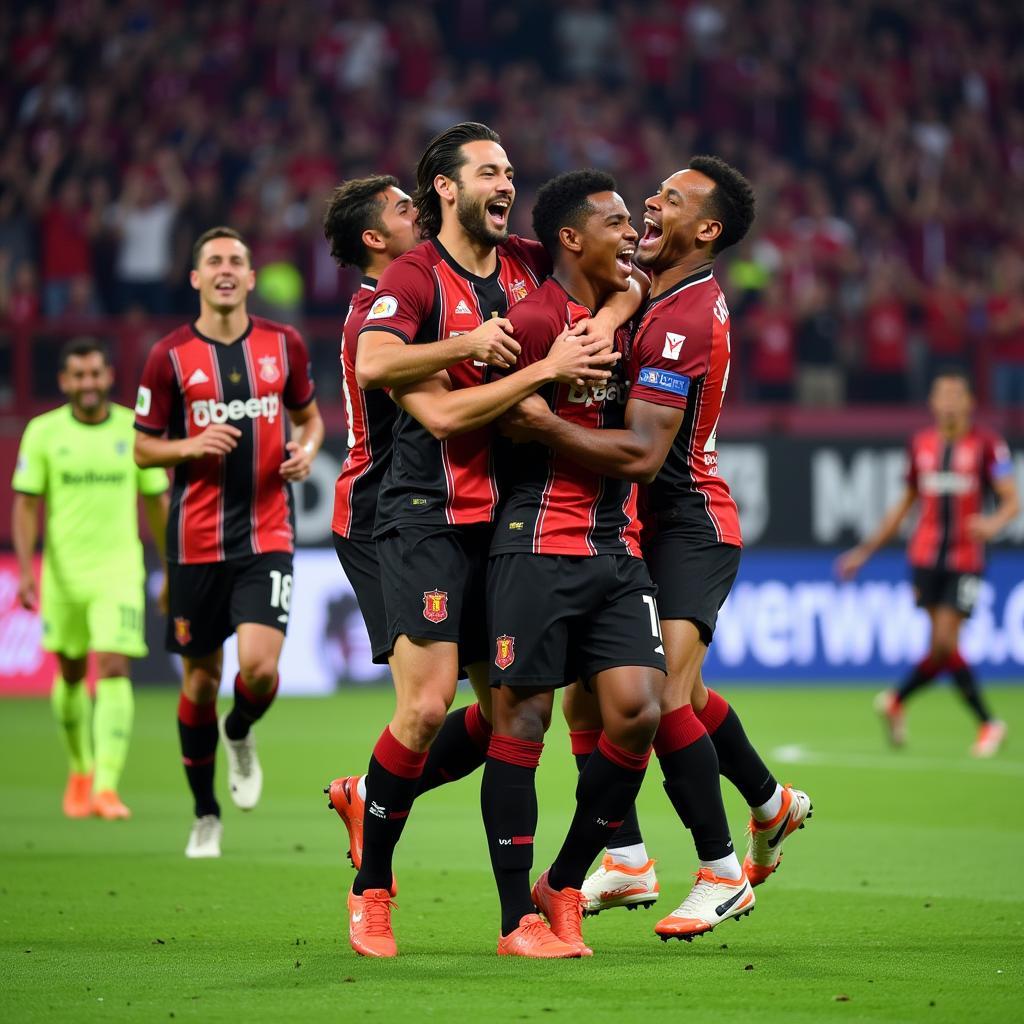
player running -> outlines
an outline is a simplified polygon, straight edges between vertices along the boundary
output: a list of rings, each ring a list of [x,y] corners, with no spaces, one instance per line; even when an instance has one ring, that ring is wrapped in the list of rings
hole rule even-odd
[[[904,705],[909,697],[948,670],[961,696],[980,723],[971,753],[978,758],[995,756],[1006,735],[1006,724],[992,717],[974,672],[958,650],[961,628],[974,609],[984,565],[984,546],[1018,515],[1020,507],[1009,449],[1001,437],[972,424],[973,400],[969,379],[959,370],[938,373],[932,384],[929,403],[936,424],[912,437],[908,454],[907,486],[901,500],[888,512],[873,536],[841,556],[836,566],[842,579],[851,579],[878,549],[893,539],[910,510],[920,501],[921,513],[907,548],[917,603],[927,611],[931,626],[929,650],[898,689],[881,692],[875,702],[893,746],[902,746],[906,739]],[[982,513],[988,491],[994,492],[997,504],[992,513]]]
[[[623,429],[594,431],[555,415],[536,397],[522,404],[508,420],[513,437],[539,440],[588,469],[615,479],[646,481],[644,556],[656,586],[669,675],[661,696],[663,716],[655,743],[670,800],[694,839],[700,863],[695,886],[681,905],[654,927],[660,937],[691,939],[729,918],[745,915],[755,903],[751,887],[763,882],[778,866],[783,840],[803,823],[811,808],[806,793],[779,785],[750,743],[735,712],[719,694],[705,687],[700,670],[722,606],[736,576],[742,544],[737,508],[717,470],[716,431],[729,373],[729,312],[712,270],[715,256],[744,237],[754,216],[754,198],[747,180],[717,157],[695,157],[686,169],[671,175],[645,204],[645,233],[638,243],[635,262],[652,273],[651,295],[640,315],[629,362],[632,385]],[[602,866],[583,886],[590,914],[616,906],[652,903],[658,896],[657,880],[632,811],[610,845]],[[601,724],[599,709],[580,687],[567,692],[565,708],[578,760],[592,758]],[[750,840],[742,869],[733,851],[718,781],[719,771],[733,782],[751,807]]]
[[[305,345],[294,328],[250,316],[245,305],[256,280],[248,247],[234,229],[219,226],[204,233],[194,245],[191,284],[199,292],[200,316],[157,342],[147,359],[137,399],[135,457],[140,466],[176,466],[167,538],[169,605],[166,649],[183,656],[184,671],[177,717],[182,754],[196,815],[186,849],[187,857],[219,857],[222,831],[219,806],[214,793],[214,763],[219,729],[228,757],[231,798],[240,809],[253,809],[260,797],[263,779],[250,727],[266,713],[277,691],[279,660],[291,604],[294,517],[290,484],[305,479],[323,438],[323,425],[315,402]],[[234,631],[238,637],[239,672],[234,679],[234,706],[217,724],[216,699],[221,680],[223,643]],[[288,440],[287,419],[293,424],[292,440]]]
[[[130,742],[134,709],[129,660],[145,656],[145,573],[142,546],[138,538],[137,499],[141,493],[148,523],[162,557],[167,511],[167,474],[161,469],[138,469],[132,459],[132,411],[108,400],[114,377],[106,349],[95,339],[81,338],[68,342],[61,351],[58,384],[68,403],[29,421],[22,439],[13,480],[12,536],[20,572],[18,599],[24,608],[34,610],[38,601],[32,561],[37,538],[39,503],[45,501],[46,518],[43,551],[41,616],[43,648],[56,653],[59,669],[51,694],[52,705],[69,758],[69,776],[63,799],[64,814],[75,819],[94,814],[109,821],[132,816],[117,793]],[[94,714],[85,682],[88,651],[95,652],[99,674]]]
[[[510,304],[534,290],[550,268],[540,245],[508,234],[509,212],[515,197],[511,166],[495,132],[483,125],[462,122],[434,138],[418,164],[415,200],[422,228],[431,238],[392,263],[383,273],[360,335],[356,363],[357,382],[366,389],[389,387],[398,406],[391,463],[379,490],[375,529],[396,698],[396,711],[374,747],[366,779],[361,864],[349,897],[350,943],[361,955],[394,956],[397,951],[390,923],[393,853],[422,780],[429,748],[447,718],[460,670],[466,668],[477,692],[486,691],[484,589],[487,548],[498,493],[490,455],[491,421],[542,384],[557,379],[605,379],[610,358],[605,342],[563,337],[546,359],[506,379],[483,384],[483,365],[511,368],[520,352],[505,315]],[[478,739],[490,732],[483,716],[465,714],[461,729],[477,729],[462,746],[481,765],[485,753]],[[604,312],[610,323],[617,322],[615,309]]]
[[[487,586],[494,724],[481,790],[481,804],[502,911],[498,955],[550,958],[592,955],[582,938],[581,924],[586,898],[580,890],[588,869],[632,807],[643,780],[660,716],[658,700],[666,667],[655,602],[655,588],[641,556],[636,483],[602,477],[539,445],[505,444],[495,448],[502,482],[502,500],[491,544]],[[629,288],[637,235],[611,175],[596,171],[576,171],[554,178],[540,189],[533,212],[534,231],[554,261],[553,276],[507,313],[520,348],[519,373],[544,358],[561,332],[593,314],[611,293]],[[556,690],[579,678],[596,697],[604,726],[578,782],[576,812],[559,854],[531,889],[529,878],[538,813],[535,779]],[[589,431],[622,426],[627,387],[623,366],[608,381],[587,387],[563,383],[547,384],[537,395],[551,413]],[[629,345],[627,329],[616,339],[619,354]]]

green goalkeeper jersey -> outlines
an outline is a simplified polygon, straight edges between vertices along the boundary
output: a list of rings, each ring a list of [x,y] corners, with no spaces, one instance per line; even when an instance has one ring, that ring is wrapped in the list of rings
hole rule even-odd
[[[76,419],[69,404],[31,419],[22,438],[12,485],[15,491],[45,498],[45,531],[43,545],[43,592],[57,590],[69,600],[84,600],[99,587],[140,585],[144,577],[143,552],[138,530],[137,495],[157,495],[168,489],[168,478],[164,468],[139,469],[133,460],[134,413],[121,405],[111,404],[109,417],[99,424],[86,424]]]

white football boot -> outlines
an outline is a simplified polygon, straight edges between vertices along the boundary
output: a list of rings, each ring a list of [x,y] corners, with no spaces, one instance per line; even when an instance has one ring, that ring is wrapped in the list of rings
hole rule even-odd
[[[655,933],[665,941],[673,937],[687,941],[712,930],[723,921],[748,915],[754,907],[756,900],[752,887],[745,876],[737,880],[716,876],[710,868],[701,868],[696,875],[696,881],[690,893],[679,907],[655,926]]]
[[[263,778],[262,771],[256,751],[254,734],[251,728],[245,739],[233,740],[226,735],[225,728],[226,714],[218,721],[220,736],[227,756],[230,792],[233,801],[240,810],[252,810],[260,800]]]
[[[223,828],[220,818],[211,814],[197,818],[192,827],[185,853],[186,857],[191,859],[206,858],[219,858],[221,854],[221,840]]]
[[[642,907],[649,908],[659,899],[660,891],[654,868],[655,862],[653,858],[640,868],[633,868],[615,862],[610,854],[605,854],[600,867],[585,880],[581,890],[587,898],[584,915],[591,916],[612,908],[621,907],[632,910]]]
[[[796,830],[803,828],[806,820],[812,817],[813,806],[808,795],[787,785],[783,789],[782,807],[774,818],[768,821],[759,821],[752,816],[748,828],[748,850],[743,862],[743,870],[753,887],[764,882],[778,867],[781,859],[783,841]]]

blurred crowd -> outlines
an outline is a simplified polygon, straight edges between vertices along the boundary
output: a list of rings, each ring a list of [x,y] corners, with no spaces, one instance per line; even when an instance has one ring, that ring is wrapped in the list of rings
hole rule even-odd
[[[98,316],[186,316],[196,307],[188,282],[192,240],[208,226],[230,222],[250,239],[259,276],[255,308],[290,321],[339,321],[354,278],[334,267],[320,230],[325,195],[341,179],[376,171],[396,173],[410,191],[417,155],[430,135],[459,119],[481,119],[499,130],[517,172],[516,228],[527,234],[533,192],[551,174],[590,164],[613,171],[638,224],[644,199],[662,177],[698,152],[715,152],[741,168],[755,183],[760,211],[753,232],[719,272],[732,306],[738,367],[729,386],[747,400],[827,405],[918,400],[936,365],[960,364],[976,374],[982,395],[997,404],[1024,406],[1024,6],[993,0],[923,4],[910,0],[666,0],[625,4],[599,0],[525,0],[497,5],[478,0],[319,0],[199,3],[128,0],[60,0],[12,5],[0,11],[2,150],[0,154],[0,317],[13,327],[84,322]]]

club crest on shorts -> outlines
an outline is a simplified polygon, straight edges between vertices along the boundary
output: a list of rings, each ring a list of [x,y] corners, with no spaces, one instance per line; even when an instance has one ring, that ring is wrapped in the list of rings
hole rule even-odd
[[[447,592],[435,590],[423,592],[424,607],[423,614],[428,621],[438,623],[447,619],[448,615],[447,603],[448,597]]]
[[[496,641],[496,652],[494,664],[500,669],[503,670],[509,667],[515,660],[515,653],[514,649],[515,637],[507,635],[500,635]]]
[[[181,646],[185,646],[191,643],[192,638],[190,628],[190,619],[182,617],[174,617],[174,630],[176,642]]]
[[[280,377],[280,371],[277,364],[277,360],[275,356],[269,355],[258,358],[258,361],[260,366],[259,375],[262,380],[267,383],[275,383]]]

